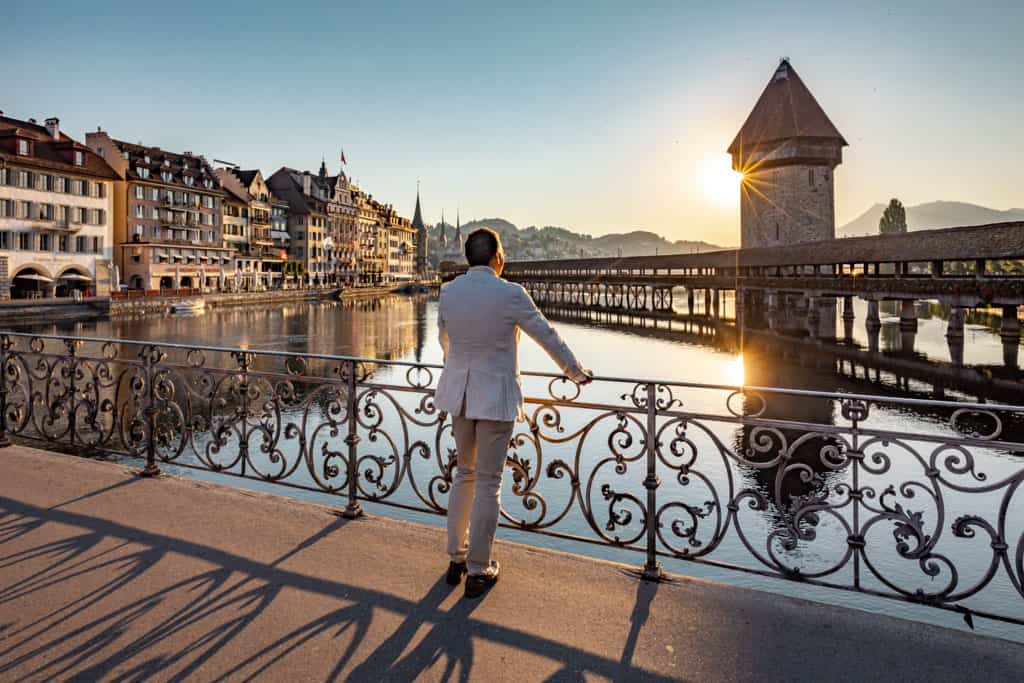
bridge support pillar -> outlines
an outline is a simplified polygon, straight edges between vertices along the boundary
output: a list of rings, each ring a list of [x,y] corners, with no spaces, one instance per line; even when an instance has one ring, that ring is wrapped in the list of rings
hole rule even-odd
[[[915,300],[909,299],[901,300],[900,319],[900,331],[911,331],[916,332],[918,328],[918,323],[915,305]]]
[[[964,308],[955,306],[950,308],[946,333],[947,340],[951,362],[955,366],[962,366],[964,357]]]
[[[1008,368],[1017,369],[1021,332],[1021,323],[1017,311],[1017,306],[1003,306],[1000,334],[1003,346],[1003,355],[1004,363]]]
[[[780,300],[781,296],[779,292],[772,290],[767,290],[766,297],[768,326],[771,331],[776,332],[780,331],[783,326],[780,318],[782,309]]]
[[[711,316],[712,304],[712,292],[710,288],[706,288],[704,291],[704,316]]]
[[[821,317],[819,307],[819,298],[814,296],[808,296],[806,299],[807,312],[806,319],[808,335],[813,339],[819,339],[821,335],[820,330]]]
[[[688,315],[694,315],[694,292],[692,288],[687,288],[687,311]]]
[[[854,324],[855,318],[852,296],[843,296],[843,311],[842,315],[843,323],[844,341],[847,343],[852,343],[853,339]]]
[[[872,299],[867,301],[867,313],[865,322],[865,326],[868,338],[869,351],[876,354],[879,350],[880,335],[881,325],[879,313],[879,301]]]
[[[720,290],[716,288],[712,290],[712,299],[713,315],[716,320],[720,317],[720,308],[721,304],[720,297]]]

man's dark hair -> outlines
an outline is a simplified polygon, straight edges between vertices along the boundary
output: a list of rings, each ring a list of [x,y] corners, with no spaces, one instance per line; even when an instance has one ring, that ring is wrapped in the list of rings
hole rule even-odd
[[[488,266],[500,248],[500,237],[496,232],[488,228],[479,228],[470,233],[465,242],[465,255],[469,266]]]

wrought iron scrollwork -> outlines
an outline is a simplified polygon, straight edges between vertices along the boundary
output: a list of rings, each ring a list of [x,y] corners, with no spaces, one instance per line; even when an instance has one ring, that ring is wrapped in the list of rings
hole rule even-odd
[[[636,550],[646,556],[645,575],[656,575],[659,558],[676,558],[901,599],[1024,624],[1024,532],[1019,519],[1024,506],[1024,469],[1016,458],[1023,452],[1024,408],[934,401],[928,408],[942,416],[929,430],[895,431],[885,415],[914,407],[895,398],[603,378],[586,387],[547,375],[541,396],[528,396],[529,412],[511,436],[502,520],[518,529]],[[354,516],[367,501],[444,515],[458,457],[449,417],[434,406],[433,393],[441,369],[428,364],[234,349],[189,348],[153,343],[0,333],[0,446],[8,436],[91,455],[122,455],[144,460],[149,473],[172,467],[220,472],[335,495]],[[814,416],[786,414],[789,400],[814,401]],[[642,294],[605,287],[607,306]],[[599,293],[582,289],[552,293],[581,300]]]

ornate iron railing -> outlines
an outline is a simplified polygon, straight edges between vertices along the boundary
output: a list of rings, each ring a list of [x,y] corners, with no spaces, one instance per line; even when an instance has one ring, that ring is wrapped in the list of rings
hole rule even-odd
[[[502,523],[516,529],[643,552],[643,576],[657,578],[666,557],[898,599],[1024,625],[1024,473],[1024,407],[604,377],[583,388],[556,374],[524,373],[528,418],[516,427],[509,452]],[[84,454],[121,454],[144,459],[143,473],[151,475],[172,464],[339,495],[349,516],[358,515],[365,500],[443,515],[457,457],[449,419],[432,404],[439,366],[324,355],[0,332],[0,441],[14,437]]]

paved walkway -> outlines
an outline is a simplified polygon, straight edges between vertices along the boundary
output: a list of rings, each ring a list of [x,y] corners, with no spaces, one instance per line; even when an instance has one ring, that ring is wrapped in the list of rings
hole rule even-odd
[[[568,681],[591,680],[973,680],[1018,680],[1024,665],[1024,647],[954,631],[684,578],[658,585],[634,580],[618,565],[505,543],[497,548],[506,570],[499,585],[481,601],[469,601],[443,583],[440,530],[381,518],[346,521],[320,506],[173,477],[145,480],[120,466],[13,447],[0,451],[0,681],[43,680],[393,680]]]

